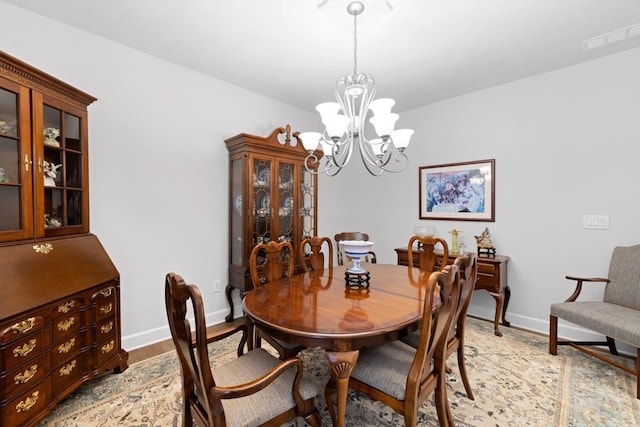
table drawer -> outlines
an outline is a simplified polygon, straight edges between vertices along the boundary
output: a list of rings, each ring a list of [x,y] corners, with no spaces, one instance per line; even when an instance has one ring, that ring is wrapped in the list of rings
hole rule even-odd
[[[487,275],[478,273],[476,282],[475,289],[485,289],[494,292],[500,292],[500,284],[499,279],[492,275]]]
[[[479,262],[478,265],[478,272],[479,274],[483,273],[489,275],[494,275],[496,272],[496,266],[492,264],[488,264]]]

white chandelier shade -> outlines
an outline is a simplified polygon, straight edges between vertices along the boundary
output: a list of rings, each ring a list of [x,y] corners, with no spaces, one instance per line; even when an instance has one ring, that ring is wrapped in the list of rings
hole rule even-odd
[[[390,112],[396,101],[389,98],[373,99],[376,93],[373,76],[357,72],[357,18],[364,10],[364,4],[358,0],[347,4],[347,12],[353,16],[354,26],[354,72],[341,78],[336,82],[335,95],[337,102],[325,102],[317,105],[316,109],[325,128],[322,132],[303,132],[298,135],[308,155],[305,160],[305,167],[313,173],[325,173],[330,176],[336,175],[350,161],[355,145],[357,145],[364,165],[370,174],[378,176],[385,172],[400,172],[408,166],[408,158],[404,152],[407,147],[414,132],[410,129],[394,129],[400,115]],[[372,114],[368,121],[373,127],[377,138],[369,139],[365,134],[365,127],[370,110]],[[318,148],[322,149],[324,155],[320,160],[314,153]]]

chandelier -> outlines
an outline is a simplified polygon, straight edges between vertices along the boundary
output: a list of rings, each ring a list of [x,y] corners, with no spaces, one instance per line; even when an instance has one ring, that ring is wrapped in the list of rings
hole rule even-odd
[[[371,175],[379,176],[386,172],[400,172],[408,166],[408,158],[404,152],[414,132],[412,129],[394,129],[399,115],[391,112],[395,100],[388,98],[375,99],[375,83],[372,75],[357,72],[357,17],[364,12],[365,6],[361,1],[351,1],[345,10],[353,17],[354,62],[353,73],[338,79],[335,90],[336,102],[325,102],[316,106],[325,129],[321,132],[304,132],[299,134],[299,138],[308,154],[305,160],[305,168],[312,173],[325,173],[329,176],[335,176],[350,160],[356,145],[366,168]],[[377,137],[369,140],[363,132],[370,110],[372,114],[368,121],[374,128]],[[322,161],[315,153],[319,147],[323,152]]]

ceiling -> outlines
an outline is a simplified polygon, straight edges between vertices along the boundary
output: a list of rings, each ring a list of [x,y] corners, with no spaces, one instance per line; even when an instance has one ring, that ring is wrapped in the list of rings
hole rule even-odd
[[[630,36],[625,32],[616,32],[609,39],[623,39],[592,49],[585,49],[584,41],[640,23],[640,0],[389,0],[394,11],[374,20],[371,13],[381,1],[363,0],[367,7],[358,24],[358,71],[372,74],[376,80],[377,96],[396,98],[396,110],[400,111],[578,63],[640,46],[640,27],[632,27]],[[318,9],[318,0],[0,0],[95,34],[141,51],[310,111],[320,102],[332,100],[336,78],[353,72],[353,32],[351,16],[341,12],[346,0],[337,0],[340,22],[331,22],[323,11]],[[602,38],[590,44],[601,44]]]

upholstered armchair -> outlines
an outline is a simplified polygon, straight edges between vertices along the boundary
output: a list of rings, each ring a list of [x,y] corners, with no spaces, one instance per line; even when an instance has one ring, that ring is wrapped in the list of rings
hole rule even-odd
[[[549,353],[557,354],[557,345],[571,345],[605,362],[609,363],[634,375],[638,378],[640,373],[640,244],[629,247],[614,247],[607,278],[585,278],[566,276],[566,278],[576,282],[576,287],[572,295],[563,302],[550,305],[550,314]],[[558,339],[558,318],[606,336],[606,341],[574,341]],[[636,348],[636,361],[634,369],[629,368],[603,353],[590,349],[584,346],[607,345],[612,355],[618,355],[614,340],[619,340]],[[605,284],[603,301],[577,301],[584,284]],[[637,398],[640,399],[640,383],[637,383]]]

